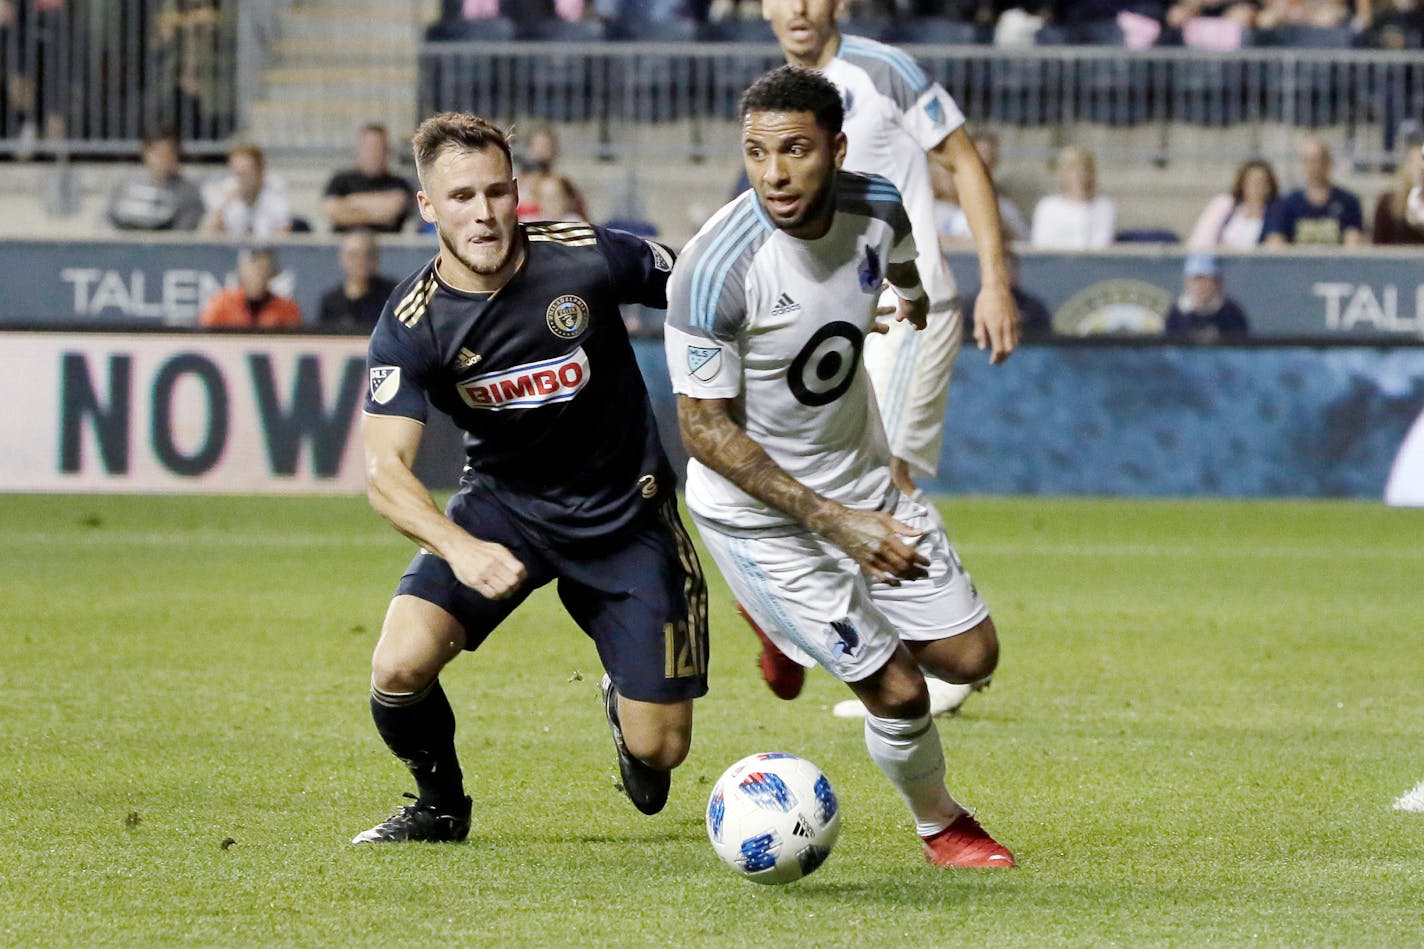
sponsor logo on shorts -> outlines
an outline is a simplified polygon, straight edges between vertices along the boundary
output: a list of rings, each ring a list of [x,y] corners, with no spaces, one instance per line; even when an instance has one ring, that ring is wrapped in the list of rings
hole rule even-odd
[[[831,629],[838,636],[839,641],[833,648],[833,653],[837,659],[849,657],[853,658],[861,643],[861,637],[853,624],[848,619],[834,620],[830,624]]]
[[[650,499],[658,493],[658,485],[655,476],[651,474],[644,474],[637,481],[637,486],[642,497],[646,499]]]
[[[471,408],[495,411],[515,409],[529,409],[570,400],[588,383],[591,374],[587,356],[581,346],[565,356],[474,377],[456,384],[461,399]]]
[[[704,382],[709,382],[719,374],[722,363],[722,352],[720,347],[687,346],[687,366],[693,377]]]
[[[587,327],[589,319],[589,307],[583,299],[574,295],[565,295],[557,298],[550,303],[546,311],[546,321],[550,331],[561,338],[572,339],[582,334]]]
[[[375,366],[370,368],[369,375],[371,399],[376,403],[383,405],[389,403],[396,395],[400,386],[400,367]]]

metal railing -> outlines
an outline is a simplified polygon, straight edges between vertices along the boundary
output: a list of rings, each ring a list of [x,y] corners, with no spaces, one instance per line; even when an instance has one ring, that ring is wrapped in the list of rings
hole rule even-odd
[[[1329,128],[1352,161],[1367,165],[1385,162],[1401,121],[1424,117],[1424,58],[1416,53],[1270,48],[1215,54],[1179,49],[1130,51],[1117,47],[1037,47],[1025,49],[939,45],[906,47],[958,100],[971,121],[1024,130],[1031,138],[1019,153],[1028,158],[1078,134],[1081,125],[1131,132],[1094,142],[1104,160],[1287,159],[1288,139],[1269,139],[1268,129]],[[56,5],[16,0],[0,6],[0,155],[50,151],[78,156],[134,151],[143,132],[159,124],[177,128],[191,152],[218,152],[235,136],[262,131],[248,114],[255,100],[276,94],[295,127],[315,128],[348,104],[341,91],[363,54],[326,80],[313,65],[299,94],[263,89],[262,52],[272,46],[277,12],[291,0],[123,0]],[[782,61],[775,45],[728,43],[561,42],[423,43],[416,50],[419,78],[376,82],[361,108],[389,105],[402,115],[416,101],[422,114],[437,108],[469,109],[508,121],[537,119],[590,125],[601,156],[700,159],[735,123],[738,99],[750,80]],[[1195,129],[1227,133],[1193,137]]]
[[[973,122],[1050,131],[1038,147],[1046,153],[1076,125],[1145,130],[1150,134],[1110,138],[1100,154],[1107,159],[1168,161],[1208,159],[1289,158],[1291,145],[1266,141],[1262,131],[1270,126],[1337,129],[1351,160],[1365,164],[1385,161],[1402,120],[1424,118],[1424,59],[1416,54],[1342,50],[1254,49],[1219,54],[1172,48],[1140,52],[1100,47],[1047,47],[1009,50],[972,46],[905,46],[955,97]],[[493,43],[425,43],[420,49],[422,109],[467,109],[508,120],[530,119],[597,124],[599,149],[609,157],[638,156],[700,159],[715,124],[735,119],[740,94],[758,74],[783,62],[777,47],[754,44],[701,44],[615,43],[590,46],[523,42]],[[687,123],[686,135],[670,135],[657,127],[670,121]],[[1194,145],[1192,129],[1230,130],[1227,136],[1204,136]]]
[[[269,13],[274,0],[118,0],[101,3],[46,3],[35,0],[11,0],[0,7],[0,153],[23,157],[30,154],[93,155],[134,150],[144,133],[161,127],[177,131],[194,151],[209,150],[232,135],[239,122],[237,39],[242,25]]]

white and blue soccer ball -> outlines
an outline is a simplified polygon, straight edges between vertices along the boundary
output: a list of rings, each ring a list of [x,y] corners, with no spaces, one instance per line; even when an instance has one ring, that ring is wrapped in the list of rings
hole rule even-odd
[[[800,879],[817,869],[829,855],[840,832],[841,816],[837,798],[829,780],[814,763],[782,751],[750,755],[729,767],[715,784],[707,807],[706,826],[713,848],[722,860],[747,879],[764,884],[780,884]]]

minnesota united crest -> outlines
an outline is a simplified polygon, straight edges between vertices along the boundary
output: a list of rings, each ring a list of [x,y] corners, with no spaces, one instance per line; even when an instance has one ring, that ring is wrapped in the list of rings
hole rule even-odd
[[[587,303],[576,295],[566,295],[556,298],[546,309],[546,321],[549,329],[557,336],[571,340],[583,333],[587,326],[590,312]]]

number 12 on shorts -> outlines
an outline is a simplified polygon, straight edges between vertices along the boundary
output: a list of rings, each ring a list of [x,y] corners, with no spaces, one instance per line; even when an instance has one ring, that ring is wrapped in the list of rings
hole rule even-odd
[[[664,624],[665,678],[681,678],[705,674],[707,661],[706,645],[698,634],[695,624],[689,624],[685,619]]]

